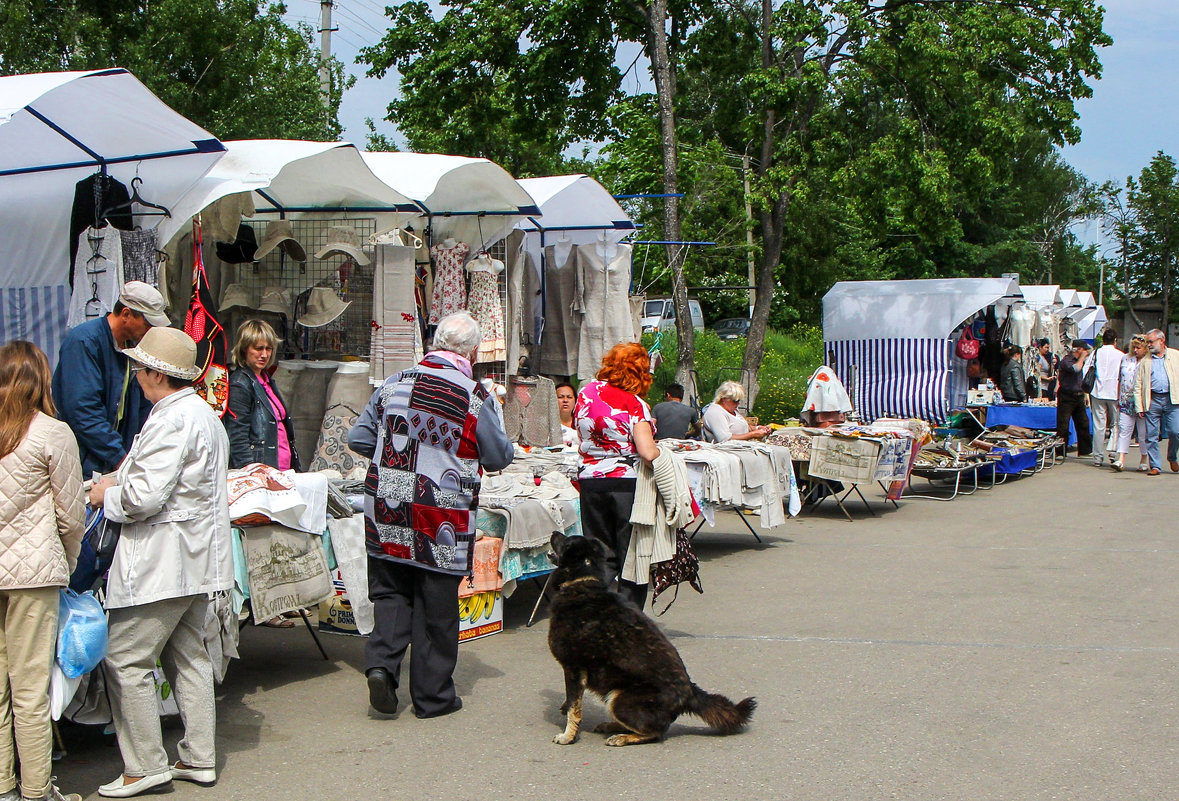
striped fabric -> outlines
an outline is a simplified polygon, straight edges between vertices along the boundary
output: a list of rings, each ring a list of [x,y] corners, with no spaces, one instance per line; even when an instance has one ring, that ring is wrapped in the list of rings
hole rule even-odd
[[[890,339],[825,342],[825,351],[829,356],[829,362],[844,383],[862,420],[868,422],[887,416],[919,418],[937,423],[945,423],[949,409],[947,394],[951,367],[951,341],[940,338],[916,339]]]
[[[28,340],[39,346],[48,356],[51,370],[55,367],[61,343],[67,330],[66,324],[70,299],[70,287],[63,284],[57,286],[0,288],[0,343],[5,343],[18,339]]]

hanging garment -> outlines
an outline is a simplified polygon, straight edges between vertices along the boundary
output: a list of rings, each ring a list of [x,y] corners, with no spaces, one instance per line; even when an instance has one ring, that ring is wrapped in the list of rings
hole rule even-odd
[[[251,192],[240,192],[224,196],[213,203],[200,213],[205,227],[207,238],[212,242],[233,242],[237,239],[242,217],[253,217],[256,209]]]
[[[202,257],[202,237],[200,223],[193,221],[193,253],[194,267],[190,301],[184,323],[184,330],[197,344],[196,364],[203,370],[195,384],[196,391],[214,410],[219,416],[223,416],[228,407],[229,386],[227,364],[227,340],[224,329],[217,318],[218,314],[214,295],[209,288]]]
[[[603,355],[616,344],[634,341],[634,330],[628,293],[631,275],[631,246],[598,242],[590,245],[579,245],[575,248],[578,277],[577,309],[583,312],[578,341],[577,373],[580,380],[586,380],[594,377],[600,367]]]
[[[429,250],[434,261],[434,284],[429,319],[430,325],[436,325],[440,320],[448,315],[467,308],[467,299],[463,266],[470,249],[466,243],[455,242],[448,247],[445,242],[434,246]]]
[[[373,265],[373,297],[370,350],[370,378],[374,384],[381,384],[390,376],[415,365],[420,359],[421,335],[416,314],[414,249],[408,246],[388,245],[377,245],[374,250]]]
[[[327,469],[336,470],[346,479],[363,480],[370,461],[354,453],[347,446],[348,433],[365,407],[373,392],[363,362],[348,362],[340,365],[328,385],[325,410],[315,454],[309,468],[313,472]]]
[[[123,257],[124,281],[141,281],[154,287],[158,286],[158,264],[157,233],[154,228],[120,232]]]
[[[542,376],[525,377],[517,376],[508,380],[508,390],[503,406],[505,432],[511,441],[530,446],[559,446],[563,444],[559,409],[557,404],[555,384],[552,380]]]
[[[112,226],[101,228],[87,228],[80,234],[74,273],[77,279],[74,283],[66,325],[71,328],[109,313],[118,299],[124,281],[121,237],[119,231]]]
[[[576,263],[572,256],[572,243],[559,243],[546,249],[543,275],[544,285],[544,314],[543,329],[532,371],[551,375],[568,376],[577,373],[578,346],[582,315],[573,309],[578,287]]]
[[[503,316],[498,284],[499,274],[505,269],[502,261],[478,257],[467,266],[470,276],[470,289],[468,297],[468,310],[479,326],[482,336],[474,361],[478,363],[504,361],[506,357]]]
[[[1009,337],[1012,343],[1026,349],[1032,344],[1032,333],[1036,320],[1036,311],[1021,305],[1012,308],[1008,316],[1008,320],[1010,324]]]
[[[506,262],[505,279],[506,289],[504,307],[504,316],[506,325],[505,338],[505,375],[515,375],[519,371],[520,361],[524,349],[531,343],[532,335],[531,325],[526,332],[524,327],[525,305],[525,294],[524,285],[526,273],[527,260],[523,245],[525,235],[523,231],[516,230],[507,238],[505,246],[505,258]]]
[[[130,194],[126,186],[117,180],[103,173],[96,173],[76,183],[70,223],[70,266],[69,283],[73,286],[80,234],[88,228],[103,226],[101,214],[106,209],[130,202]],[[131,230],[134,226],[130,207],[109,216],[106,222],[119,230]]]

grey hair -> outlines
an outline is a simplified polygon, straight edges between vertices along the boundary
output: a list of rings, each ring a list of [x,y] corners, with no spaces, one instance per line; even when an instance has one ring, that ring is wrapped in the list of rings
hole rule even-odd
[[[438,324],[433,341],[433,349],[449,351],[467,357],[478,347],[481,341],[481,333],[478,324],[468,312],[460,311],[444,317]]]
[[[714,404],[724,400],[732,400],[739,403],[744,399],[746,394],[744,388],[740,383],[731,380],[722,382],[717,389],[714,398]]]
[[[1149,338],[1153,336],[1160,337],[1165,344],[1167,338],[1166,333],[1160,329],[1156,328],[1147,332],[1146,337]]]

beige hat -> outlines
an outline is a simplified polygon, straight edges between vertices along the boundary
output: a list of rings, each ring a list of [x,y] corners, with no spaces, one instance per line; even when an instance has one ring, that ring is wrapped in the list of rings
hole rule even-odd
[[[345,227],[329,227],[327,237],[327,244],[318,252],[314,254],[315,259],[324,260],[330,253],[340,253],[350,256],[357,265],[368,265],[371,261],[363,252],[360,238],[354,229]]]
[[[169,326],[171,321],[165,313],[163,298],[158,290],[145,282],[137,281],[129,281],[124,284],[119,299],[124,306],[142,314],[152,326]]]
[[[324,287],[313,287],[308,298],[306,311],[297,319],[297,323],[305,327],[312,328],[324,326],[336,319],[350,306],[350,302],[345,302],[339,298],[334,290]]]
[[[274,313],[289,316],[291,311],[292,299],[290,290],[280,287],[267,287],[262,290],[261,302],[257,307],[258,311]]]
[[[253,309],[256,305],[253,299],[253,294],[248,286],[239,283],[235,283],[228,286],[225,290],[219,308],[223,312],[233,308],[242,308]]]
[[[253,257],[253,261],[260,261],[275,248],[281,246],[284,252],[296,261],[304,263],[307,259],[307,254],[302,245],[295,239],[291,222],[284,220],[274,220],[267,224],[264,238]]]
[[[181,330],[164,327],[156,327],[149,330],[136,346],[123,351],[123,354],[146,367],[174,377],[186,380],[195,380],[201,373],[201,368],[196,365],[197,347],[193,339]]]

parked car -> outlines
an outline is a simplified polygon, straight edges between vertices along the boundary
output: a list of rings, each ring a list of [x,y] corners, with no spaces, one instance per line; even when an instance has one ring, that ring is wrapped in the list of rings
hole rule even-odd
[[[676,313],[674,301],[670,298],[652,298],[645,301],[641,323],[643,333],[661,330],[675,331],[676,323]],[[698,300],[694,298],[688,298],[688,304],[693,328],[697,330],[703,330],[703,317],[701,308]]]
[[[729,340],[743,338],[747,336],[752,322],[746,318],[726,318],[713,323],[710,327],[718,336],[721,340]]]

